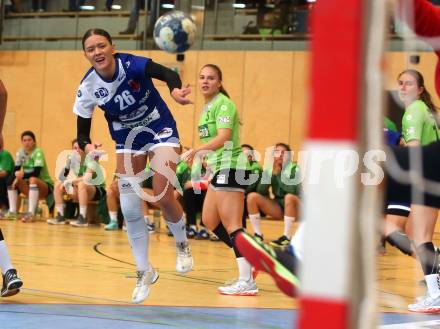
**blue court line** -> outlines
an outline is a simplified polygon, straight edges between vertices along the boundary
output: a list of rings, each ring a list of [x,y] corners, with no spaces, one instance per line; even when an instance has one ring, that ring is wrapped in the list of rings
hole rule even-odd
[[[0,329],[74,329],[95,328],[116,329],[159,328],[219,329],[230,328],[245,329],[249,328],[256,329],[267,329],[294,328],[298,311],[273,309],[238,308],[186,307],[97,305],[41,304],[24,305],[14,304],[1,304],[0,309]],[[386,325],[415,324],[430,321],[440,320],[440,314],[434,315],[420,315],[392,313],[381,313],[380,318],[382,325],[386,329]]]
[[[43,329],[64,329],[103,328],[108,329],[125,328],[178,328],[205,329],[244,328],[267,329],[292,328],[294,314],[293,310],[217,308],[183,307],[135,306],[57,305],[59,304],[29,305],[5,304],[0,306],[0,328],[5,329]]]

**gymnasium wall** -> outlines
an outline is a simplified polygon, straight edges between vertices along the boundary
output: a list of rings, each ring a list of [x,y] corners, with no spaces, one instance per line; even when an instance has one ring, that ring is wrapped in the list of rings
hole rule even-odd
[[[167,86],[159,81],[155,81],[157,87],[170,107],[176,120],[183,145],[188,146],[197,145],[197,121],[203,105],[203,97],[198,91],[196,83],[200,67],[208,63],[218,64],[223,72],[224,86],[239,109],[242,124],[241,129],[241,138],[243,143],[252,144],[263,156],[265,148],[279,141],[289,143],[295,151],[299,150],[305,131],[305,112],[308,96],[307,80],[308,60],[308,52],[274,51],[193,51],[186,52],[184,63],[177,63],[174,55],[158,51],[137,51],[132,53],[150,57],[161,64],[178,67],[184,84],[189,84],[193,89],[190,98],[195,103],[187,106],[179,106],[170,98]],[[30,129],[35,132],[38,144],[45,152],[51,174],[54,178],[55,162],[60,151],[69,149],[76,132],[76,118],[72,111],[72,107],[79,82],[89,66],[81,51],[1,51],[0,56],[0,76],[9,91],[8,108],[4,128],[5,148],[14,153],[20,146],[20,132]],[[92,136],[93,140],[102,142],[109,156],[104,165],[110,179],[115,167],[114,154],[114,145],[109,136],[107,126],[101,110],[96,108],[93,119]],[[387,85],[391,88],[398,73],[408,66],[408,55],[401,52],[387,53]],[[421,53],[421,64],[417,67],[425,76],[428,89],[433,91],[433,70],[436,59],[433,53]],[[335,71],[335,75],[344,73]]]

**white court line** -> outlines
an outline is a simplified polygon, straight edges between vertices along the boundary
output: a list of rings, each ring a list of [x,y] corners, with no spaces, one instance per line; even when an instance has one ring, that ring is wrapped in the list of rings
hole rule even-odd
[[[420,328],[427,329],[436,329],[440,328],[440,320],[434,320],[434,321],[414,322],[409,323],[405,323],[390,325],[385,325],[378,327],[381,329],[416,329]]]

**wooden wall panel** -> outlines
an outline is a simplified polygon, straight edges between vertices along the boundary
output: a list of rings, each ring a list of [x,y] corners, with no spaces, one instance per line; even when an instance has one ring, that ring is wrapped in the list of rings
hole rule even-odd
[[[242,142],[250,144],[263,155],[266,148],[278,142],[289,143],[290,136],[289,131],[291,124],[292,82],[293,52],[253,52],[247,51],[245,59],[245,73],[243,85],[244,102],[243,103],[243,119]]]
[[[4,127],[5,148],[15,157],[16,150],[21,147],[20,134],[25,130],[31,130],[35,133],[38,145],[41,143],[42,110],[44,90],[44,70],[46,59],[46,53],[41,51],[2,51],[0,54],[0,77],[4,83],[8,92],[8,104]]]
[[[402,71],[408,67],[407,54],[400,52],[388,52],[385,54],[386,64],[386,68],[384,72],[385,86],[386,90],[393,90],[397,89],[397,75]]]
[[[290,111],[291,109],[290,132],[290,138],[289,142],[294,152],[294,158],[297,159],[298,152],[302,149],[302,145],[306,132],[309,95],[309,82],[308,78],[309,62],[309,52],[294,52],[293,57],[292,84],[292,101]]]
[[[55,164],[60,153],[64,150],[70,150],[71,146],[70,141],[76,137],[76,116],[73,112],[73,106],[76,95],[76,91],[83,76],[90,66],[81,52],[72,52],[55,51],[46,53],[46,64],[44,68],[44,92],[41,96],[43,101],[41,144],[45,153],[46,159],[49,166],[50,174],[53,178],[57,177],[56,168]]]

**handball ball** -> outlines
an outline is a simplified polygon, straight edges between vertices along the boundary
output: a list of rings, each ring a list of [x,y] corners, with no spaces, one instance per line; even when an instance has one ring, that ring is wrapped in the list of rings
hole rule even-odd
[[[159,17],[154,26],[154,40],[158,47],[163,50],[170,53],[182,53],[189,49],[193,43],[195,38],[196,27],[190,16],[180,11],[172,11]]]

